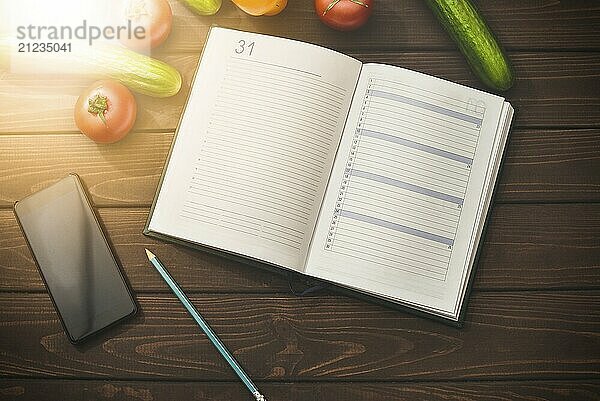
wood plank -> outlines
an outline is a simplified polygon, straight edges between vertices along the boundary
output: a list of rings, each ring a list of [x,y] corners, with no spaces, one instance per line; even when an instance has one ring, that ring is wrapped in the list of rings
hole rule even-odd
[[[497,202],[532,201],[597,201],[600,191],[600,130],[522,130],[514,129],[510,135],[503,167],[499,180],[496,196]]]
[[[396,381],[467,380],[600,379],[600,291],[589,292],[522,292],[476,293],[471,300],[464,329],[457,329],[435,322],[343,297],[314,297],[231,295],[192,296],[191,298],[252,378],[269,381],[326,380],[376,380],[380,378]],[[47,294],[0,294],[0,324],[7,335],[0,337],[0,374],[27,377],[97,378],[212,381],[217,380],[236,381],[234,374],[173,295],[138,296],[142,312],[138,317],[105,333],[84,347],[74,347],[66,340]]]
[[[519,289],[578,288],[597,289],[600,282],[600,204],[566,205],[500,205],[493,208],[476,276],[475,287],[480,290]],[[138,292],[168,291],[160,278],[148,264],[144,252],[146,246],[160,256],[187,292],[289,292],[287,278],[220,257],[151,239],[140,234],[147,216],[148,209],[100,209],[99,214],[133,287]],[[4,278],[0,283],[0,291],[44,291],[43,285],[12,212],[0,209],[0,275]]]
[[[511,58],[515,68],[516,84],[505,96],[517,109],[515,127],[583,127],[598,126],[600,119],[600,53],[512,53]],[[0,132],[77,132],[73,119],[73,107],[80,92],[94,80],[77,77],[54,77],[19,75],[0,70]],[[353,50],[350,54],[366,62],[379,62],[401,66],[475,87],[485,89],[473,75],[458,52],[382,53]],[[134,130],[158,130],[173,131],[178,122],[198,58],[198,54],[158,54],[158,57],[177,67],[185,79],[181,92],[173,98],[159,99],[137,95],[139,114]]]
[[[287,281],[279,275],[234,262],[219,256],[193,250],[145,237],[142,232],[148,213],[148,208],[142,209],[100,209],[99,215],[108,236],[132,286],[136,292],[151,291],[168,291],[164,283],[148,263],[144,248],[147,247],[161,257],[186,290],[207,292],[224,291],[249,292],[261,292],[286,291],[288,287]],[[24,238],[12,212],[8,210],[0,210],[0,273],[4,278],[0,284],[0,291],[43,291],[44,287]]]
[[[79,132],[75,124],[73,116],[74,106],[79,96],[85,88],[93,83],[97,78],[75,75],[53,76],[16,74],[0,68],[0,132],[28,132],[35,133],[58,132]],[[198,54],[194,55],[164,55],[159,58],[175,67],[182,74],[183,80],[182,88],[177,95],[164,99],[135,94],[138,105],[137,121],[132,130],[174,130],[177,124],[189,90],[189,86],[198,62]]]
[[[0,135],[0,207],[9,207],[17,200],[49,185],[71,172],[76,172],[81,176],[88,188],[96,205],[103,206],[147,206],[151,204],[173,136],[167,133],[144,133],[134,132],[121,142],[108,146],[96,145],[82,135],[58,134],[37,136],[23,135]],[[525,201],[576,201],[583,202],[600,200],[600,177],[597,173],[600,169],[600,129],[586,130],[523,130],[515,129],[509,141],[504,169],[501,175],[496,199],[500,202]]]
[[[92,197],[94,203],[101,205],[147,205],[151,204],[172,140],[173,134],[146,134],[134,132],[122,141],[111,145],[97,145],[82,134],[72,135],[67,134],[35,136],[25,135],[0,135],[0,205],[5,207],[10,206],[17,200],[48,186],[71,172],[76,172],[82,177]]]
[[[347,383],[305,382],[285,383],[259,383],[260,389],[270,401],[293,401],[297,400],[332,401],[362,400],[367,401],[397,401],[401,400],[424,401],[476,401],[481,400],[512,401],[588,401],[597,400],[600,393],[600,382],[592,380],[588,382],[572,381],[522,381],[451,383]],[[73,399],[91,401],[114,399],[122,401],[201,400],[243,400],[249,397],[241,383],[168,382],[157,381],[47,380],[6,379],[0,381],[0,394],[8,400],[31,401],[49,401]]]
[[[600,118],[600,53],[511,53],[510,57],[514,70],[515,82],[513,88],[502,94],[516,109],[513,126],[519,127],[562,126],[572,128],[578,127],[597,126]],[[365,62],[376,62],[404,67],[480,89],[485,91],[489,91],[470,71],[463,57],[454,53],[447,54],[429,53],[387,53],[365,52],[356,55]]]
[[[600,204],[568,204],[558,205],[496,205],[492,210],[475,278],[474,288],[483,289],[498,289],[517,288],[521,289],[580,288],[598,288],[600,269]]]
[[[174,25],[173,32],[164,46],[172,50],[198,51],[211,24],[308,41],[342,50],[355,49],[392,49],[455,48],[453,44],[422,0],[379,0],[375,5],[373,15],[367,25],[358,31],[346,33],[337,32],[323,25],[315,15],[312,1],[290,1],[286,10],[276,17],[249,17],[229,2],[224,1],[222,8],[215,17],[197,17],[176,0],[170,0],[174,14]],[[503,46],[508,49],[600,49],[600,7],[593,0],[564,2],[531,0],[516,1],[506,0],[491,1],[474,1]],[[551,35],[547,29],[552,26]]]

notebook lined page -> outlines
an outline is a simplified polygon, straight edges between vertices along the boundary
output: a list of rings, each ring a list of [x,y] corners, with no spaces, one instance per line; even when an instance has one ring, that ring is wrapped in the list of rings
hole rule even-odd
[[[179,132],[150,228],[168,234],[180,236],[184,234],[186,239],[297,269],[302,267],[359,71],[361,63],[346,56],[318,47],[283,39],[217,28],[211,32]]]
[[[373,77],[369,79],[363,102],[361,116],[356,130],[339,193],[341,197],[339,212],[332,216],[332,232],[328,237],[325,249],[369,260],[437,280],[445,280],[481,125],[485,109],[476,105],[472,111],[463,110],[468,106],[467,102],[423,90],[413,85]]]
[[[458,288],[461,258],[467,254],[464,245],[469,239],[469,222],[476,216],[471,207],[480,197],[502,101],[496,97],[409,71],[387,66],[365,65],[339,151],[310,254],[308,272],[329,279],[343,277],[346,284],[380,293],[395,294],[406,301],[450,308],[449,287]]]
[[[183,218],[196,219],[257,236],[297,250],[301,247],[328,157],[328,151],[337,139],[336,128],[347,90],[336,85],[322,81],[320,76],[311,72],[232,56],[228,63],[214,105],[195,165],[187,199],[180,214]],[[329,112],[322,104],[321,95],[328,100]],[[260,211],[265,216],[257,217],[253,211]],[[220,207],[222,203],[232,205],[227,209]],[[234,211],[248,209],[245,213]]]

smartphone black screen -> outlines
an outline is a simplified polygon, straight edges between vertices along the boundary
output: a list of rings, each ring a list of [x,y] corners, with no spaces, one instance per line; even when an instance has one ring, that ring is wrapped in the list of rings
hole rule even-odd
[[[137,308],[130,291],[87,198],[84,189],[76,175],[70,175],[57,183],[24,199],[15,204],[15,213],[35,258],[36,262],[70,340],[75,343],[117,321],[134,314]]]

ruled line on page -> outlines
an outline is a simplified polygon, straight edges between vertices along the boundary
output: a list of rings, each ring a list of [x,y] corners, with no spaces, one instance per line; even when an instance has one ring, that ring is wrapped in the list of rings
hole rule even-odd
[[[481,125],[482,121],[481,117],[476,117],[434,104],[398,94],[379,90],[368,90],[367,93],[373,96],[395,101],[407,104],[425,109],[437,113],[475,124]]]
[[[220,89],[224,94],[233,95],[239,99],[248,102],[253,102],[265,104],[266,100],[262,99],[258,100],[249,94],[248,86],[242,85],[223,83]],[[317,101],[320,97],[313,98],[307,97],[298,102],[295,98],[290,98],[286,95],[289,93],[278,90],[273,90],[269,89],[269,101],[276,102],[284,102],[299,109],[308,110],[305,102],[306,100]],[[340,111],[340,105],[335,106],[330,103],[314,103],[309,106],[315,114],[323,117],[330,116],[332,112],[336,112]],[[249,90],[256,90],[257,86],[251,86]]]
[[[233,59],[240,60],[246,62],[248,62],[260,64],[264,66],[266,65],[294,71],[312,75],[320,78],[321,76],[322,75],[316,73],[291,67],[273,63],[257,60],[239,57],[233,57]]]
[[[274,155],[266,152],[259,155],[254,154],[243,149],[239,149],[235,156],[229,152],[230,149],[226,147],[221,143],[211,143],[206,146],[207,154],[210,154],[227,159],[240,160],[248,162],[257,161],[262,164],[269,165],[275,164],[297,169],[306,169],[312,172],[316,173],[320,172],[319,165],[309,160],[306,160],[295,156],[291,156],[282,152],[278,155]]]
[[[278,152],[287,152],[301,156],[305,158],[323,162],[327,155],[325,150],[321,148],[313,149],[307,149],[302,140],[289,137],[277,130],[272,130],[268,132],[264,132],[260,131],[260,127],[248,124],[244,127],[229,124],[225,122],[212,122],[211,127],[207,130],[209,134],[215,135],[224,130],[228,131],[228,136],[219,138],[219,143],[225,143],[235,141],[234,146],[242,146],[262,151],[266,149],[272,149],[272,145],[276,147]],[[285,146],[293,143],[294,147]],[[251,133],[252,137],[245,134]]]
[[[262,198],[276,202],[278,201],[287,202],[287,206],[292,210],[300,212],[301,211],[308,212],[312,209],[312,204],[310,200],[300,199],[284,190],[280,190],[271,186],[266,186],[263,188],[258,188],[252,193],[255,197]],[[246,188],[244,185],[229,181],[225,182],[221,178],[211,175],[207,175],[206,180],[202,180],[202,184],[195,184],[196,178],[194,176],[190,185],[193,188],[201,189],[206,188],[212,188],[230,191],[232,195],[245,194]]]
[[[316,188],[310,188],[298,182],[291,182],[286,178],[274,177],[270,177],[269,181],[265,181],[264,176],[246,170],[243,177],[237,176],[233,177],[233,176],[228,177],[228,181],[235,181],[251,185],[254,187],[260,185],[271,186],[278,189],[285,188],[294,191],[295,195],[303,197],[312,200],[316,192]],[[202,167],[202,172],[208,176],[212,175],[217,178],[223,180],[223,165],[217,166],[211,166],[207,165]]]
[[[339,113],[347,95],[345,89],[326,83],[319,74],[273,63],[232,57],[227,64],[219,87],[189,184],[187,197],[182,212],[182,217],[192,220],[197,219],[298,249],[306,239],[307,225],[311,215],[318,206],[316,196],[322,180],[325,166],[340,117]]]
[[[277,67],[282,68],[289,70],[305,73],[316,77],[321,78],[323,77],[319,74],[305,70],[298,69],[273,63],[269,63],[262,61],[258,60],[254,60],[245,58],[233,57],[235,59],[247,62],[252,62],[259,63],[263,65],[269,65],[273,67]],[[324,85],[333,87],[337,88],[341,92],[345,92],[345,88],[343,88],[330,82],[325,81],[321,79],[318,79],[318,82]]]
[[[449,258],[450,252],[446,246],[440,243],[432,242],[427,240],[416,238],[400,232],[389,231],[384,234],[376,227],[354,220],[344,220],[339,223],[345,230],[352,231],[358,234],[366,233],[374,239],[380,239],[394,243],[399,248],[412,250],[414,255],[419,255],[425,247],[427,250],[427,255],[436,255],[441,257],[440,260],[444,260]]]
[[[260,199],[287,202],[287,209],[300,213],[304,213],[311,210],[312,205],[306,201],[298,200],[289,196],[284,192],[279,192],[268,189],[261,189],[254,192],[254,197]],[[191,187],[200,190],[207,189],[224,190],[233,195],[245,194],[245,189],[243,186],[232,183],[225,183],[218,179],[211,179],[213,180],[208,180],[202,183],[202,186],[192,184]]]
[[[249,212],[261,211],[267,213],[275,218],[279,217],[278,221],[287,224],[291,224],[291,222],[297,223],[301,226],[305,224],[307,220],[300,217],[298,217],[293,214],[289,213],[284,209],[265,207],[264,204],[257,202],[246,202],[243,200],[235,200],[231,199],[226,202],[223,202],[223,194],[212,191],[196,191],[192,190],[188,192],[198,195],[202,195],[202,197],[211,198],[219,202],[217,204],[232,204],[239,210],[243,210],[238,208],[237,207],[239,206],[247,208],[248,210],[245,215],[251,217],[255,217]]]
[[[258,169],[262,168],[269,169],[277,169],[276,173],[284,176],[304,183],[310,186],[316,187],[316,183],[311,182],[306,180],[306,170],[316,173],[319,171],[311,168],[299,168],[297,165],[295,166],[284,159],[277,159],[265,157],[256,157],[251,159],[242,155],[233,155],[229,153],[213,149],[207,146],[205,153],[205,157],[209,158],[212,157],[219,158],[234,165],[239,169],[250,168],[254,168]]]
[[[195,171],[190,181],[190,186],[194,185],[199,186],[205,184],[209,187],[212,182],[218,181],[227,183],[228,181],[223,180],[223,175],[228,174],[235,175],[234,169],[224,169],[222,164],[219,168],[210,170],[211,174],[207,174],[205,180],[203,172],[210,167],[202,168]],[[270,181],[264,182],[264,176],[260,173],[253,173],[250,178],[255,178],[259,179],[263,176],[262,181],[258,181],[258,185],[254,186],[257,194],[263,193],[267,196],[271,195],[275,198],[280,189],[270,184]],[[312,200],[316,192],[316,188],[302,188],[299,183],[292,189],[297,196],[302,196],[307,200],[303,201],[312,204]],[[241,185],[240,192],[245,193],[248,189],[251,179],[246,179],[248,168],[245,172],[237,174],[244,180],[240,181],[246,184],[246,189]],[[286,184],[289,178],[282,176],[276,176],[273,180],[277,184]],[[232,193],[235,186],[232,185]],[[255,192],[247,192],[251,194]],[[212,178],[216,176],[218,178]]]
[[[406,114],[400,111],[396,111],[397,113],[393,120],[386,120],[378,118],[375,116],[365,115],[360,127],[362,129],[381,132],[396,136],[400,136],[405,139],[410,140],[435,147],[440,147],[466,157],[473,154],[477,143],[477,137],[468,138],[457,135],[454,131],[440,132],[413,126],[410,120],[410,113]],[[446,123],[434,120],[432,117],[431,122],[437,125]]]
[[[394,169],[405,170],[418,176],[422,176],[433,181],[441,181],[447,183],[451,183],[454,185],[464,185],[468,180],[464,175],[445,169],[441,171],[437,169],[437,166],[428,163],[420,162],[415,163],[411,158],[397,158],[387,157],[383,155],[379,155],[372,153],[371,149],[361,149],[361,155],[366,157],[367,161],[372,161],[379,160],[384,167],[388,167]]]
[[[399,90],[405,93],[408,93],[413,96],[417,96],[432,100],[436,102],[444,103],[453,106],[457,106],[465,109],[474,108],[473,112],[483,115],[485,112],[485,107],[470,103],[456,97],[450,96],[448,94],[436,92],[412,85],[406,82],[400,82],[379,77],[376,81],[373,82],[373,87],[377,87],[379,82],[385,88],[392,88],[395,90]]]
[[[389,204],[385,202],[381,202],[377,197],[369,196],[370,195],[352,196],[353,194],[348,194],[345,201],[350,209],[358,209],[365,206],[363,200],[366,199],[373,201],[370,207],[365,210],[391,215],[396,218],[404,219],[408,222],[415,224],[421,224],[426,227],[443,230],[446,232],[452,233],[455,228],[451,220],[443,220],[437,219],[426,213],[421,213],[416,210],[410,210],[410,212],[406,212],[401,209],[396,208],[394,204]]]
[[[457,215],[452,213],[455,210],[445,210],[440,205],[432,204],[423,204],[420,199],[416,199],[412,197],[405,196],[408,191],[402,195],[402,201],[395,201],[392,199],[388,199],[389,195],[382,191],[371,192],[365,191],[365,184],[362,188],[354,185],[346,196],[346,200],[349,204],[356,203],[364,202],[368,201],[371,207],[379,207],[385,210],[396,210],[399,216],[405,216],[419,222],[421,216],[428,216],[428,221],[434,219],[448,228],[454,227]]]
[[[355,213],[362,214],[369,216],[375,216],[376,219],[393,221],[398,224],[409,226],[417,230],[428,232],[432,234],[443,236],[452,236],[454,233],[454,228],[445,226],[422,219],[418,219],[411,215],[409,217],[404,213],[399,213],[392,209],[381,207],[381,205],[367,205],[363,202],[346,202],[348,207],[344,207],[341,211],[350,210]]]
[[[446,158],[453,159],[445,155],[438,154],[435,150],[443,149],[447,152],[452,153],[465,159],[454,160],[464,164],[470,164],[466,159],[470,159],[476,147],[476,144],[464,144],[435,135],[433,135],[429,132],[424,133],[419,130],[396,126],[392,126],[380,123],[374,123],[371,121],[367,121],[360,127],[366,131],[378,133],[384,133],[391,136],[401,136],[405,141],[409,141],[416,144],[412,147],[417,149],[430,147],[433,151],[429,152]],[[376,134],[369,137],[386,140],[386,137],[378,137]],[[387,140],[390,143],[396,143],[400,144],[399,141]]]
[[[295,247],[299,247],[304,237],[304,233],[300,231],[262,219],[251,216],[248,216],[238,212],[215,206],[209,206],[205,204],[197,202],[191,202],[182,210],[191,216],[216,225],[230,225],[238,223],[247,230],[253,231],[258,235],[267,239],[273,239]]]
[[[189,192],[199,195],[219,199],[220,203],[233,203],[241,206],[245,206],[250,211],[255,208],[261,210],[281,216],[284,216],[292,220],[303,223],[307,221],[308,217],[304,212],[296,210],[288,205],[282,206],[275,202],[260,197],[254,194],[250,195],[246,193],[244,194],[232,194],[235,195],[241,195],[232,200],[223,201],[224,197],[233,195],[227,190],[220,190],[216,188],[196,187],[192,186]]]
[[[216,105],[213,116],[217,121],[222,120],[231,120],[237,118],[248,119],[252,119],[256,122],[263,125],[267,132],[285,132],[289,134],[294,134],[301,130],[304,134],[304,139],[310,138],[311,142],[317,143],[326,146],[330,145],[331,139],[330,130],[316,126],[307,119],[303,119],[299,118],[292,123],[284,123],[274,117],[257,117],[249,110],[242,111],[225,105]]]
[[[398,174],[403,174],[410,178],[412,182],[418,185],[424,185],[440,192],[447,192],[458,196],[462,196],[462,190],[467,181],[462,181],[452,176],[439,171],[432,170],[431,168],[415,167],[394,160],[384,159],[377,159],[372,156],[362,154],[363,158],[359,159],[352,167],[357,170],[370,171],[376,174],[387,176]]]
[[[300,230],[292,228],[267,220],[259,218],[252,216],[247,216],[243,214],[230,209],[227,209],[223,207],[212,205],[208,205],[195,201],[189,203],[197,208],[200,208],[206,210],[216,210],[220,212],[238,216],[242,219],[248,219],[252,221],[258,221],[263,223],[267,223],[274,230],[289,233],[287,234],[293,237],[300,238],[304,237],[304,232]]]
[[[455,99],[372,77],[364,91],[362,104],[330,224],[329,231],[324,247],[326,251],[357,257],[386,267],[398,269],[438,280],[445,280],[459,221],[483,118],[485,110]]]
[[[369,155],[373,157],[384,157],[388,160],[392,159],[400,163],[405,162],[415,166],[426,166],[441,169],[448,174],[454,174],[460,177],[469,177],[465,175],[464,166],[457,163],[442,163],[439,157],[425,154],[416,150],[408,148],[403,148],[373,141],[366,147],[361,147],[361,153]],[[363,143],[367,142],[363,140]]]
[[[449,144],[460,147],[463,146],[474,148],[477,142],[476,137],[469,134],[462,135],[454,130],[442,129],[437,129],[428,124],[422,123],[417,119],[409,119],[411,120],[402,119],[397,115],[389,115],[377,112],[377,109],[371,108],[369,111],[369,126],[385,129],[390,128],[399,131],[411,131],[417,134],[432,138],[440,139],[445,141]],[[450,131],[452,135],[449,138]]]
[[[279,76],[269,76],[258,73],[252,76],[253,81],[249,81],[247,77],[231,75],[226,75],[227,81],[222,83],[222,87],[239,88],[243,88],[250,91],[255,90],[266,90],[270,93],[273,92],[288,95],[300,96],[303,95],[308,101],[314,101],[318,99],[325,100],[334,104],[339,108],[343,102],[338,100],[344,96],[331,92],[323,91],[318,85],[314,85],[305,81]],[[259,78],[268,79],[268,81],[260,81]],[[230,73],[233,71],[227,71]]]
[[[219,165],[221,171],[223,175],[226,173],[235,176],[244,176],[247,172],[256,176],[256,175],[264,177],[264,172],[269,169],[254,165],[246,165],[244,169],[240,169],[237,161],[222,160]],[[292,181],[292,182],[304,187],[308,191],[315,192],[318,185],[318,181],[312,180],[304,175],[299,178],[294,178],[290,179],[281,169],[277,169],[270,172],[269,177],[284,182]],[[212,166],[204,166],[202,162],[207,163],[211,162],[205,158],[204,158],[196,163],[196,171],[195,175],[197,179],[201,179],[201,173],[203,169],[207,167],[209,168]]]
[[[392,124],[385,121],[379,120],[375,117],[366,118],[361,124],[359,128],[363,130],[381,133],[396,137],[422,145],[440,149],[453,153],[468,159],[472,159],[477,145],[477,138],[464,140],[452,132],[442,133],[434,132],[429,129],[425,129],[415,128],[405,123],[409,117],[400,113]],[[385,145],[394,144],[402,144],[401,141],[389,140]],[[459,167],[465,161],[458,161]],[[386,137],[380,137],[379,140],[386,140]],[[422,156],[428,156],[420,152],[417,153]],[[409,150],[402,147],[400,150]],[[446,164],[446,159],[442,161]]]
[[[364,261],[375,262],[378,264],[394,269],[442,281],[445,276],[443,272],[438,272],[430,268],[425,268],[403,259],[392,253],[379,250],[374,250],[369,247],[365,247],[358,252],[355,245],[352,241],[348,241],[341,239],[337,247],[339,253]],[[385,283],[382,278],[381,283]],[[369,279],[373,279],[372,275]]]
[[[373,255],[373,252],[377,252],[378,256],[386,259],[390,261],[394,260],[397,263],[401,263],[406,265],[410,264],[413,269],[417,269],[435,277],[442,277],[444,273],[443,263],[445,262],[437,263],[434,261],[428,261],[425,265],[422,258],[412,258],[404,252],[394,253],[388,251],[389,248],[382,248],[379,243],[376,243],[368,240],[364,242],[363,250],[365,253]],[[343,244],[347,244],[351,246],[352,242],[345,239],[340,241]]]
[[[383,176],[366,171],[356,170],[352,170],[351,175],[369,179],[371,180],[405,189],[428,196],[460,205],[463,204],[464,199],[451,195],[424,187],[399,180],[394,178]]]
[[[217,111],[221,113],[219,117],[228,119],[237,118],[246,118],[254,122],[276,127],[288,127],[298,129],[298,128],[309,131],[317,137],[324,139],[330,138],[332,134],[332,128],[328,126],[329,123],[324,126],[320,124],[316,124],[311,116],[304,116],[292,110],[291,111],[275,113],[275,109],[271,115],[271,108],[266,108],[259,107],[256,103],[251,106],[247,104],[241,104],[234,100],[225,104],[215,104],[215,117],[217,117]],[[289,114],[297,119],[288,123],[284,124],[270,116],[286,116]],[[264,114],[268,110],[268,115],[255,114],[255,112],[260,112]],[[290,132],[290,129],[280,128],[280,130]]]
[[[475,137],[478,129],[476,125],[468,123],[441,115],[434,116],[429,114],[426,110],[406,104],[390,101],[384,98],[370,98],[371,106],[373,110],[392,113],[396,112],[405,113],[409,112],[412,114],[411,118],[418,122],[427,123],[435,126],[435,123],[444,123],[438,125],[438,129],[457,131],[464,135],[469,135]]]
[[[256,69],[248,68],[248,66],[243,67],[237,66],[230,66],[226,68],[226,73],[237,73],[246,74],[251,73],[254,77],[268,79],[267,85],[279,85],[283,84],[288,85],[293,88],[299,88],[298,84],[301,83],[302,89],[306,90],[311,93],[315,93],[320,94],[326,97],[337,97],[341,95],[344,96],[345,91],[337,87],[329,87],[321,80],[317,80],[303,79],[298,82],[298,76],[291,74],[282,73],[277,71],[270,71],[263,69]],[[230,76],[234,80],[239,78]],[[252,82],[246,82],[247,84],[252,85]]]
[[[325,113],[322,114],[317,111],[309,109],[298,104],[293,104],[289,99],[284,102],[276,103],[268,102],[255,99],[249,100],[238,93],[236,99],[229,104],[231,106],[237,108],[247,108],[248,101],[252,101],[255,105],[261,106],[274,111],[292,112],[297,115],[306,118],[308,118],[317,123],[331,130],[335,128],[336,123],[337,122],[331,119],[330,110],[329,114]]]
[[[291,200],[301,202],[308,204],[313,200],[303,193],[298,191],[294,188],[277,183],[272,181],[264,184],[260,179],[248,178],[244,181],[236,178],[232,179],[231,178],[226,182],[235,187],[244,189],[249,185],[254,185],[263,183],[270,193],[280,194],[289,197]],[[222,181],[222,176],[218,170],[205,170],[204,174],[209,180]]]
[[[396,247],[397,243],[386,238],[378,238],[370,237],[364,241],[367,249],[378,250],[390,256],[400,257],[405,262],[409,262],[414,264],[423,270],[435,273],[439,273],[443,274],[444,270],[444,266],[448,261],[448,256],[444,257],[431,257],[431,255],[427,255],[425,256],[419,253],[413,253],[403,247],[395,253],[389,252],[388,247]],[[362,240],[364,239],[360,232],[354,231],[354,232],[358,236],[354,238]],[[390,245],[382,244],[389,241]],[[352,238],[352,236],[348,236],[348,238]]]
[[[409,147],[439,156],[455,160],[462,163],[471,164],[473,160],[472,158],[462,156],[458,154],[432,146],[388,134],[371,130],[362,129],[361,133],[366,136],[400,144]]]
[[[305,107],[309,105],[319,112],[329,111],[334,114],[340,112],[343,104],[338,96],[324,96],[316,91],[309,91],[296,83],[265,85],[261,86],[257,83],[250,83],[245,80],[230,79],[222,84],[220,90],[223,95],[242,94],[255,98],[257,92],[266,91],[269,93],[268,102],[285,102],[289,101],[299,107]],[[285,85],[290,85],[291,88],[285,88]]]
[[[442,211],[438,208],[433,208],[429,206],[416,206],[402,202],[394,202],[386,199],[378,193],[366,194],[362,192],[356,185],[352,185],[353,188],[349,190],[345,197],[345,202],[339,209],[340,211],[347,210],[353,211],[383,219],[390,219],[401,224],[407,225],[424,231],[431,230],[435,234],[452,236],[456,232],[458,216],[450,214],[444,215]]]
[[[368,190],[369,187],[373,189],[372,193],[383,197],[388,196],[391,202],[403,202],[412,203],[413,207],[421,206],[429,211],[441,209],[444,215],[456,217],[460,214],[460,209],[456,208],[456,205],[448,202],[441,201],[437,199],[419,194],[415,192],[407,191],[397,187],[390,186],[384,187],[377,183],[360,182],[358,179],[353,181],[358,184],[348,188],[348,191],[364,190]]]

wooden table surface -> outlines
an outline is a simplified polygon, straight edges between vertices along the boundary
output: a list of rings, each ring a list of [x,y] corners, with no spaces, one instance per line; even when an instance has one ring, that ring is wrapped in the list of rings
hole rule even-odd
[[[375,0],[375,13],[365,29],[347,34],[331,31],[316,19],[311,0],[293,0],[279,17],[249,17],[226,1],[217,17],[197,17],[175,0],[170,0],[175,15],[172,35],[155,56],[177,67],[185,79],[181,93],[168,100],[137,96],[140,114],[133,132],[123,142],[108,146],[96,145],[78,132],[72,118],[73,105],[89,79],[17,75],[0,66],[0,400],[250,400],[250,396],[145,259],[144,246],[156,251],[270,401],[319,400],[599,400],[600,391],[600,1],[508,0],[476,2],[508,53],[515,69],[516,83],[506,96],[517,112],[463,330],[330,292],[302,298],[290,294],[285,278],[215,256],[146,238],[141,233],[206,34],[210,24],[274,34],[324,45],[367,61],[398,65],[482,88],[422,0]],[[87,187],[142,308],[138,316],[77,349],[68,343],[11,210],[13,202],[58,180],[69,172],[79,173]]]

